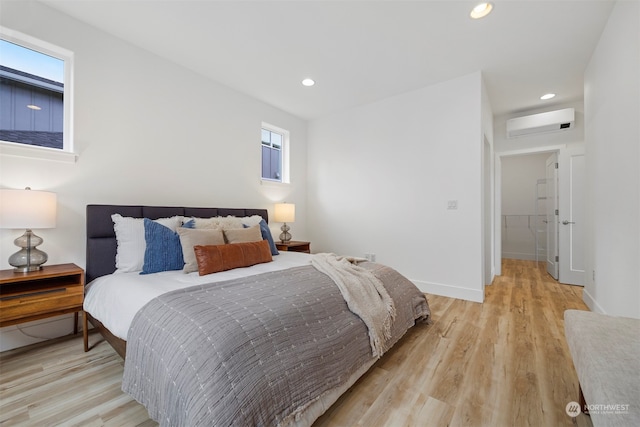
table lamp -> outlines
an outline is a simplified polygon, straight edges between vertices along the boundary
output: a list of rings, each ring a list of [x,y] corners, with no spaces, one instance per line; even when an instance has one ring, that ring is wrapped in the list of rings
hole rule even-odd
[[[56,228],[56,207],[57,198],[55,193],[43,191],[33,191],[28,186],[25,190],[9,189],[0,189],[0,228],[7,229],[26,229],[25,233],[14,240],[15,245],[21,248],[20,250],[9,257],[9,264],[15,267],[15,271],[24,272],[41,270],[41,265],[47,261],[48,255],[35,247],[43,243],[43,239],[33,233],[31,229]]]
[[[288,221],[290,223],[295,222],[295,204],[277,203],[276,205],[275,203],[274,221],[283,223],[281,230],[282,232],[279,237],[282,243],[285,243],[290,241],[292,237],[289,232],[290,228],[287,224]]]

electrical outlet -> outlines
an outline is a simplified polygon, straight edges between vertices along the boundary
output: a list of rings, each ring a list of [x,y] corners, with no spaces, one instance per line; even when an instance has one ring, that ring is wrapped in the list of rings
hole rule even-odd
[[[458,208],[458,200],[449,200],[447,205],[447,209],[450,210],[457,210]]]
[[[372,253],[365,253],[365,257],[368,261],[375,262],[376,258],[376,254]]]

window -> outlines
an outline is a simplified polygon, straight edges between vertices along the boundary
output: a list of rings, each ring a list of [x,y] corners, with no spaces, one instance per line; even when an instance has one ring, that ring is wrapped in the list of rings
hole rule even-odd
[[[24,147],[73,153],[71,117],[71,81],[72,53],[66,50],[18,32],[0,26],[0,142],[5,152],[7,148]]]
[[[287,183],[289,182],[288,169],[288,154],[289,132],[283,129],[278,128],[274,126],[263,123],[261,131],[262,167],[262,179],[272,181]]]

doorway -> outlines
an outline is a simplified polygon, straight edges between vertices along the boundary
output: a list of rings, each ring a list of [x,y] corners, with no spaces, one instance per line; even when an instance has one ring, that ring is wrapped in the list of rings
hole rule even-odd
[[[584,216],[585,173],[584,150],[583,145],[569,146],[565,145],[497,153],[495,160],[495,219],[495,259],[510,258],[546,261],[551,275],[555,277],[562,283],[580,285],[584,285]],[[540,180],[547,181],[547,161],[554,153],[557,158],[558,169],[556,169],[557,191],[555,195],[546,193],[548,189],[544,188],[545,203],[540,203],[539,197],[542,192],[539,185]],[[515,175],[509,176],[510,162],[515,159],[523,162]],[[533,157],[537,155],[537,166],[531,166],[534,172],[525,173],[525,167]],[[501,264],[496,262],[496,275],[501,275]],[[515,195],[515,201],[509,202],[509,192]],[[557,208],[551,203],[553,199],[557,200]],[[539,244],[544,241],[544,254]],[[547,208],[554,215],[548,216]],[[509,190],[508,185],[516,186]],[[557,267],[556,276],[552,273]],[[518,184],[518,180],[526,182]],[[543,234],[545,239],[539,239]]]
[[[549,206],[553,206],[552,199],[554,186],[547,183],[545,165],[549,157],[556,153],[532,153],[502,157],[501,204],[501,237],[502,249],[501,258],[515,259],[541,262],[546,261],[550,252],[547,247],[550,242],[548,230],[547,211]]]

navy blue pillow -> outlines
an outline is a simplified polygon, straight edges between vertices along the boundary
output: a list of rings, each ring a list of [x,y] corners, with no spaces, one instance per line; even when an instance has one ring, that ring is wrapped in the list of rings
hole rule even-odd
[[[182,270],[184,263],[182,249],[178,233],[163,225],[145,218],[144,223],[146,247],[145,251],[143,269],[139,274],[148,274],[165,271],[174,270]]]
[[[267,240],[269,244],[270,250],[272,255],[278,255],[279,253],[275,244],[270,230],[265,220],[263,219],[262,219],[259,224],[261,232],[263,239]]]

